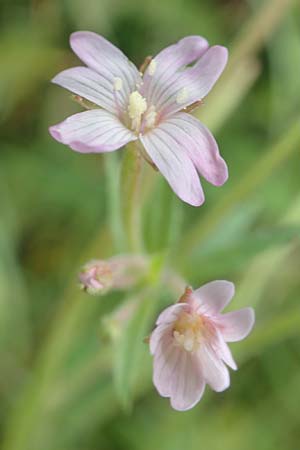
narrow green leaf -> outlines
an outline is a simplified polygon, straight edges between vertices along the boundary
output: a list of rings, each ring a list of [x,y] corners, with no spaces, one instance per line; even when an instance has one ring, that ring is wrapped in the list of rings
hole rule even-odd
[[[144,342],[145,338],[149,333],[158,295],[155,289],[149,289],[143,292],[137,299],[138,303],[137,309],[115,342],[115,358],[114,377],[116,392],[121,403],[124,409],[128,411],[130,409],[135,391],[135,385],[139,376],[142,357],[148,351],[148,347]]]

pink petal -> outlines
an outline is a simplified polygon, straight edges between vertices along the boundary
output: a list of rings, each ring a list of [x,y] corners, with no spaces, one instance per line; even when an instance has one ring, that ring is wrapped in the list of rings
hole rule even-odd
[[[154,355],[160,344],[162,339],[167,337],[165,336],[170,336],[171,338],[173,326],[172,328],[172,324],[168,323],[166,324],[160,325],[155,328],[152,332],[150,338],[150,343],[149,341],[150,347],[150,352],[153,356]]]
[[[181,145],[190,157],[200,174],[209,182],[217,186],[224,184],[228,177],[228,170],[225,162],[220,155],[219,152],[218,146],[214,138],[207,128],[198,120],[189,114],[183,113],[176,113],[175,115],[170,117],[163,122],[162,127],[172,135],[176,137],[177,142]]]
[[[184,411],[192,408],[199,402],[204,392],[205,386],[204,378],[200,370],[200,365],[197,356],[183,350],[180,353],[176,368],[173,372],[173,374],[169,380],[171,392],[171,406],[178,411]]]
[[[217,355],[211,348],[208,344],[203,343],[200,348],[198,352],[199,357],[201,362],[201,370],[203,374],[205,380],[211,387],[211,388],[217,392],[220,392],[228,388],[230,384],[230,380],[229,373],[227,368],[222,361]]]
[[[252,329],[254,325],[255,319],[255,314],[253,308],[246,308],[231,312],[221,315],[218,319],[218,325],[221,332],[225,341],[229,342],[233,342],[242,340],[249,334]]]
[[[197,356],[187,352],[175,345],[172,337],[166,335],[160,342],[156,349],[154,356],[153,377],[153,382],[160,395],[167,397],[171,397],[171,404],[175,410],[186,410],[191,408],[201,399],[205,386],[204,379],[201,373],[199,362]]]
[[[219,358],[223,360],[228,366],[234,370],[237,370],[237,366],[236,363],[233,358],[231,351],[225,341],[221,333],[217,330],[217,334],[216,345],[214,346],[214,350]]]
[[[181,349],[174,345],[174,341],[172,337],[167,337],[164,339],[162,339],[160,344],[156,350],[154,355],[153,368],[153,382],[160,395],[166,397],[170,396],[171,392],[170,387],[170,379],[177,367],[177,364],[180,358]]]
[[[141,83],[141,77],[138,70],[118,48],[101,36],[95,33],[87,31],[83,31],[79,32],[76,32],[71,35],[70,44],[73,50],[84,63],[91,68],[108,79],[112,86],[116,77],[120,78],[123,82],[124,92],[128,96],[132,91],[136,90],[136,83]]]
[[[164,324],[170,324],[177,320],[178,315],[185,309],[187,308],[187,305],[183,303],[176,303],[164,309],[158,317],[157,321],[156,322],[157,325]]]
[[[167,85],[170,78],[173,74],[183,66],[191,63],[199,58],[208,48],[208,42],[203,38],[199,36],[189,36],[182,39],[177,43],[166,48],[154,57],[155,65],[155,71],[152,76],[149,67],[147,69],[144,76],[143,93],[146,95],[149,102],[155,104],[158,98],[157,94],[161,85]]]
[[[60,73],[53,78],[52,82],[96,104],[113,113],[118,113],[118,109],[115,100],[113,90],[113,84],[101,75],[90,69],[85,67],[73,67],[75,68],[68,69]]]
[[[94,109],[73,115],[57,125],[52,126],[49,130],[51,135],[58,141],[70,146],[73,150],[84,153],[110,152],[119,148],[131,141],[136,140],[136,136],[126,128],[122,124],[117,117],[104,110]]]
[[[225,307],[230,301],[234,295],[235,289],[234,284],[228,281],[222,280],[217,280],[206,284],[201,287],[193,292],[193,297],[198,303],[199,307],[199,311],[204,314],[214,315],[217,314],[225,308]]]
[[[164,176],[176,194],[184,201],[194,206],[200,206],[204,201],[204,195],[196,169],[192,161],[187,153],[177,141],[176,136],[169,133],[163,123],[155,129],[140,137],[140,139],[144,146],[146,151],[152,160]]]
[[[173,75],[165,89],[160,91],[158,102],[155,104],[156,108],[162,115],[167,116],[179,111],[198,100],[203,99],[209,92],[222,73],[227,63],[228,53],[226,48],[221,46],[213,46],[208,49],[194,66]],[[185,99],[179,103],[177,100],[179,94],[183,89],[186,91]]]

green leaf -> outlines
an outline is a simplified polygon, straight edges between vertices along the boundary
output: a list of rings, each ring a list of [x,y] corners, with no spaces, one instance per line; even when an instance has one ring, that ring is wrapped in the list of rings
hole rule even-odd
[[[285,227],[282,226],[261,230],[254,232],[250,232],[228,244],[224,243],[216,248],[214,246],[210,252],[208,246],[202,253],[201,249],[192,259],[194,268],[202,267],[201,272],[202,276],[207,277],[213,276],[219,273],[227,273],[228,269],[231,271],[239,270],[255,256],[262,252],[275,247],[280,247],[300,237],[299,227],[295,226]],[[198,274],[195,271],[195,276]]]
[[[116,392],[123,408],[128,411],[130,409],[135,391],[135,386],[137,382],[143,357],[148,351],[148,345],[143,341],[149,332],[153,317],[156,305],[157,295],[156,289],[150,289],[140,294],[137,299],[138,304],[136,310],[123,330],[115,342],[115,358],[114,377]]]

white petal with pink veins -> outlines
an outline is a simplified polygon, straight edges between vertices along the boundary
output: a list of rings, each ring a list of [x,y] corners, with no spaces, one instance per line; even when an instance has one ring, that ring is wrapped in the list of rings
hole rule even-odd
[[[164,89],[160,89],[159,95],[155,107],[164,116],[169,116],[179,111],[197,101],[202,99],[207,95],[222,73],[226,65],[228,56],[228,52],[226,48],[221,46],[213,46],[208,49],[194,66],[186,68],[185,70],[176,72],[170,79]],[[178,95],[184,88],[186,93],[184,101],[178,102]]]
[[[153,354],[155,353],[157,349],[160,344],[161,339],[168,337],[172,338],[173,330],[172,324],[171,324],[166,323],[156,327],[152,332],[150,338],[150,343],[149,341],[150,347],[150,353]]]
[[[219,330],[216,330],[216,339],[214,347],[214,349],[219,358],[223,360],[228,366],[234,370],[237,370],[237,366],[236,363],[233,358],[231,351],[225,341],[223,336]]]
[[[176,113],[175,115],[170,117],[160,124],[160,128],[166,130],[170,135],[175,136],[178,143],[189,156],[200,174],[209,182],[217,186],[224,184],[228,177],[228,171],[226,163],[220,155],[217,143],[210,132],[201,122],[191,115],[184,113]]]
[[[136,136],[121,123],[117,117],[104,110],[94,109],[73,115],[62,122],[49,128],[50,133],[57,141],[70,146],[73,150],[84,153],[110,152],[116,150],[131,141],[136,140]]]
[[[68,69],[60,73],[53,78],[52,82],[90,101],[112,113],[118,114],[118,110],[113,93],[113,86],[105,77],[86,67],[73,67],[75,68]]]
[[[77,55],[86,65],[99,73],[104,75],[113,85],[113,80],[116,78],[120,78],[125,92],[128,98],[130,93],[136,89],[136,84],[141,82],[141,77],[138,70],[118,48],[101,36],[95,33],[87,31],[82,31],[71,34],[70,43],[73,50]]]
[[[208,314],[213,315],[217,314],[223,310],[229,303],[234,296],[235,288],[233,283],[228,281],[222,280],[217,280],[206,284],[199,288],[193,292],[193,298],[198,302],[199,306],[199,313],[204,313]]]
[[[243,339],[249,334],[253,327],[255,320],[255,316],[253,308],[245,308],[239,310],[223,314],[219,317],[217,322],[224,339],[228,342],[232,342],[239,341]]]
[[[210,347],[209,344],[204,344],[200,346],[198,353],[201,363],[201,370],[203,374],[205,381],[209,384],[211,388],[217,392],[221,392],[229,387],[230,383],[229,371],[223,362]]]
[[[187,307],[186,304],[182,303],[177,303],[175,304],[170,306],[163,310],[158,317],[157,321],[156,322],[157,325],[162,324],[170,324],[174,322],[177,318],[180,313]]]
[[[151,159],[161,172],[177,195],[184,201],[194,206],[200,206],[204,201],[204,195],[196,169],[191,159],[182,146],[177,142],[176,137],[167,132],[163,127],[157,127],[144,135],[139,137],[144,146],[146,151]]]
[[[208,42],[200,36],[189,36],[182,39],[178,42],[162,50],[159,54],[155,56],[145,72],[143,90],[144,94],[147,95],[149,102],[155,104],[159,97],[161,90],[168,85],[171,78],[174,74],[176,72],[184,66],[191,63],[200,58],[208,48]]]
[[[181,349],[174,345],[174,338],[166,336],[168,337],[162,338],[160,344],[157,348],[154,356],[153,369],[153,382],[160,395],[167,397],[171,395],[171,391],[170,380],[175,373],[178,368],[178,362],[180,361]]]
[[[172,407],[177,410],[184,411],[192,408],[199,402],[204,392],[205,386],[205,381],[200,369],[200,365],[197,356],[185,351],[181,351],[177,364],[177,370],[174,371],[172,376],[169,381],[171,386],[171,393],[170,398]]]

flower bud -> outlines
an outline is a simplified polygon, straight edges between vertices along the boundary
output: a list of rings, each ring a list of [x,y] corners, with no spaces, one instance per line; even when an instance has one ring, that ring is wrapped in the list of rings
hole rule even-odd
[[[121,255],[105,260],[93,260],[87,263],[79,274],[79,279],[81,288],[88,293],[94,295],[103,294],[112,289],[127,289],[133,286],[145,275],[148,264],[145,257],[137,255]]]
[[[113,281],[113,274],[110,265],[109,261],[99,260],[92,260],[85,265],[82,270],[79,274],[79,278],[80,286],[83,290],[92,295],[96,295],[102,293],[104,293],[112,287]]]

